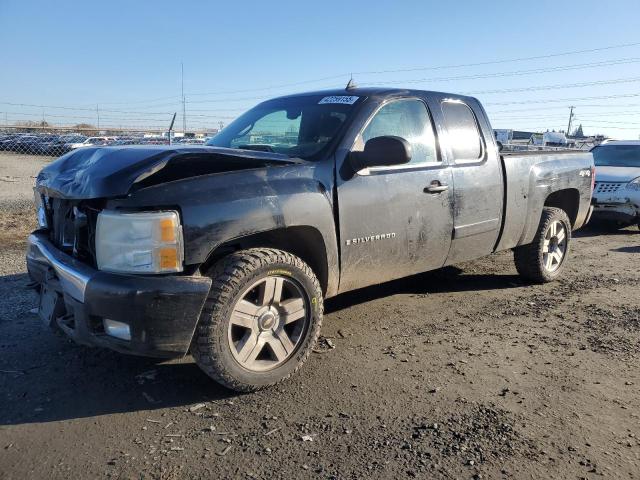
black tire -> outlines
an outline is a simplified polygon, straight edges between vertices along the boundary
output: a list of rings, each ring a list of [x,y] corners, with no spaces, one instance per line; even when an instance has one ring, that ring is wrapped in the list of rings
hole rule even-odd
[[[544,207],[538,229],[532,243],[514,248],[514,259],[516,268],[521,277],[536,283],[544,283],[553,281],[560,276],[564,268],[567,257],[570,253],[571,233],[571,223],[567,215],[562,209],[549,207]],[[545,236],[551,225],[557,222],[561,222],[564,227],[566,238],[566,246],[562,257],[558,265],[552,270],[547,268],[544,261],[544,254]]]
[[[319,336],[323,315],[323,299],[321,287],[315,275],[308,265],[296,256],[287,252],[269,248],[253,248],[232,253],[216,263],[209,273],[214,280],[198,324],[191,347],[191,352],[197,364],[206,374],[219,383],[235,391],[248,392],[272,386],[287,379],[300,368],[309,356]],[[293,353],[284,363],[270,370],[257,372],[246,369],[238,362],[232,353],[228,332],[231,315],[235,306],[247,288],[260,279],[271,276],[288,277],[288,280],[296,282],[307,297],[308,317],[305,328]]]

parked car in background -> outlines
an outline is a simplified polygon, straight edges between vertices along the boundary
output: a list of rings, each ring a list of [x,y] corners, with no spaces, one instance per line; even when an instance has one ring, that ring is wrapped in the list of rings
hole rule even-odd
[[[55,156],[59,156],[71,150],[70,144],[81,143],[85,141],[86,137],[82,135],[62,135],[51,141],[41,143],[40,153],[44,155]]]
[[[52,134],[50,135],[39,135],[37,140],[33,144],[32,153],[39,154],[43,154],[48,147],[50,145],[56,142],[60,139],[60,135],[56,134]]]
[[[640,228],[640,141],[610,141],[592,149],[596,170],[596,180],[593,198],[594,204],[594,219],[603,220],[616,227],[636,225]]]
[[[169,143],[168,139],[163,137],[141,137],[143,138],[139,138],[137,143],[135,144],[146,145],[165,145]]]
[[[129,145],[135,145],[140,144],[140,138],[118,137],[120,138],[115,139],[110,145],[114,146]]]
[[[23,135],[14,140],[10,145],[9,150],[17,153],[28,154],[33,154],[37,153],[37,145],[41,140],[42,137],[38,135]]]
[[[11,145],[19,138],[20,138],[21,134],[6,134],[1,136],[0,139],[0,151],[4,151],[9,150],[11,149]]]
[[[70,149],[72,150],[78,148],[93,146],[103,146],[108,145],[115,140],[113,137],[90,137],[83,141],[70,144]]]
[[[182,139],[179,143],[187,145],[204,145],[205,143],[205,139],[203,138],[184,138],[186,139]]]

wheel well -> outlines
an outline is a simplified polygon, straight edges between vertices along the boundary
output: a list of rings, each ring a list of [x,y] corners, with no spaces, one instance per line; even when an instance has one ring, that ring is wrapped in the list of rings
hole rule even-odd
[[[316,228],[305,226],[297,226],[262,232],[231,240],[220,245],[211,252],[200,268],[202,272],[206,271],[221,258],[235,251],[257,247],[266,247],[284,250],[297,256],[307,263],[317,277],[322,289],[326,293],[328,278],[328,268],[325,243],[321,234]]]
[[[566,189],[554,192],[549,195],[546,200],[544,206],[559,208],[565,211],[573,227],[577,218],[580,198],[578,190],[574,189]]]

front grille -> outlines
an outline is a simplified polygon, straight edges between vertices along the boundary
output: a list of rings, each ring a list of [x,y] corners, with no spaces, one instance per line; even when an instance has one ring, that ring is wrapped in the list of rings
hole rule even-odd
[[[625,186],[625,182],[597,182],[596,180],[595,185],[594,193],[612,193],[617,191]]]
[[[49,234],[51,242],[58,248],[68,254],[83,261],[95,266],[94,238],[97,215],[99,211],[82,204],[82,202],[55,198],[48,198],[45,202],[50,229]]]

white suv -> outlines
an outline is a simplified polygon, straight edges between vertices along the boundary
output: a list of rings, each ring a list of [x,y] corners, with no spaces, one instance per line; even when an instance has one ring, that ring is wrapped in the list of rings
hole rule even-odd
[[[592,151],[596,168],[595,186],[593,194],[594,206],[594,218],[611,221],[621,226],[634,224],[640,226],[640,141],[611,141],[595,147]]]

